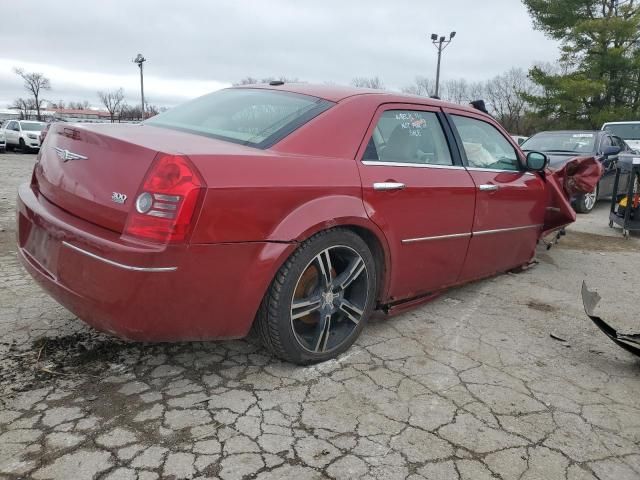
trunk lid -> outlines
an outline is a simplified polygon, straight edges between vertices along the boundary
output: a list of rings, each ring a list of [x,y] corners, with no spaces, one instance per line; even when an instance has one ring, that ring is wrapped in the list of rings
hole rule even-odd
[[[118,135],[119,129],[110,128],[110,125],[79,126],[71,124],[55,124],[50,128],[40,152],[39,159],[35,171],[36,178],[40,192],[50,202],[72,214],[90,222],[115,231],[121,232],[138,189],[157,153],[154,148],[137,144]],[[136,125],[121,125],[120,131],[126,127],[135,129]]]
[[[133,124],[82,124],[56,123],[51,126],[44,140],[35,172],[40,192],[50,202],[76,216],[103,227],[119,232],[124,230],[128,213],[132,210],[136,196],[152,164],[159,153],[188,156],[196,164],[210,170],[209,164],[215,157],[241,155],[269,155],[266,151],[190,133],[147,125]]]

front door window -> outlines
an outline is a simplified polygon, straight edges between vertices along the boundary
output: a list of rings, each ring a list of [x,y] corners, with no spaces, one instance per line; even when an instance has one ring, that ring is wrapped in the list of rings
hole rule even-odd
[[[509,141],[491,124],[472,118],[453,115],[453,121],[461,138],[469,167],[474,168],[482,168],[499,170],[520,171],[520,164],[516,151]]]

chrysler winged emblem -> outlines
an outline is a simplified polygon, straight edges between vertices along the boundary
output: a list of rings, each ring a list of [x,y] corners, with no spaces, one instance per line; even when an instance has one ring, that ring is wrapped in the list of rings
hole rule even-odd
[[[71,160],[88,160],[88,157],[78,154],[72,152],[68,150],[59,148],[58,147],[54,147],[57,155],[63,162],[67,162]]]

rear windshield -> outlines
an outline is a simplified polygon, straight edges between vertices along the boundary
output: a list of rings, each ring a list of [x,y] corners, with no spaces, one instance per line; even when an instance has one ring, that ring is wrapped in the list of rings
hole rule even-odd
[[[610,132],[614,135],[620,137],[625,140],[640,140],[640,124],[634,124],[630,123],[628,124],[610,124],[605,126],[605,130]]]
[[[21,122],[20,124],[23,131],[40,131],[43,129],[44,125],[43,123],[29,123]]]
[[[595,150],[595,146],[596,134],[585,132],[556,132],[552,133],[542,133],[534,135],[521,145],[522,150],[536,151],[590,153]]]
[[[190,132],[245,145],[261,148],[268,148],[319,114],[331,107],[334,103],[315,97],[266,89],[253,89],[242,88],[221,90],[188,102],[145,121],[144,124]]]

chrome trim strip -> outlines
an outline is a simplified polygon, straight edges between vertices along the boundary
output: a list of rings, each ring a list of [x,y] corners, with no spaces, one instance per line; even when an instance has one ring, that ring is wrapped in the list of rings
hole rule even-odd
[[[455,165],[422,164],[416,163],[391,162],[381,161],[374,161],[369,160],[360,162],[364,165],[371,166],[397,166],[401,167],[424,168],[442,169],[461,170],[485,172],[508,173],[516,173],[533,176],[534,173],[520,170],[513,170],[495,169],[485,168],[467,167]]]
[[[405,239],[400,242],[403,244],[409,244],[413,243],[430,241],[447,239],[468,237],[472,237],[478,235],[486,235],[500,233],[509,232],[542,227],[544,224],[534,224],[536,225],[531,225],[501,229],[478,231],[438,236]]]
[[[467,171],[487,172],[508,173],[521,174],[533,176],[534,174],[531,172],[519,170],[494,169],[488,168],[471,167],[467,167]]]
[[[161,210],[151,210],[146,213],[147,215],[162,218],[174,219],[175,214],[172,212]],[[155,203],[154,206],[155,208]]]
[[[153,195],[156,200],[170,202],[176,203],[180,200],[181,196],[160,194],[154,193]]]
[[[156,202],[153,203],[153,208],[163,210],[172,210],[170,211],[176,210],[177,206],[175,204]]]
[[[515,227],[500,229],[477,231],[473,231],[473,236],[480,235],[485,235],[498,233],[518,231],[528,229],[539,228],[543,226],[543,224],[536,224],[534,225],[530,225]]]
[[[167,272],[176,271],[178,267],[138,267],[119,263],[105,258],[87,251],[81,248],[71,244],[65,241],[61,244],[69,248],[85,255],[96,260],[103,262],[112,266],[120,268],[131,271],[146,272]]]
[[[361,163],[368,166],[397,166],[402,167],[425,168],[445,169],[462,170],[466,169],[462,166],[450,165],[427,164],[411,163],[391,162],[377,161],[372,161],[368,160],[366,161],[362,161]]]
[[[469,237],[473,234],[469,233],[465,233],[453,234],[439,236],[416,238],[401,240],[403,244],[408,244],[413,243],[430,241],[456,238]]]

